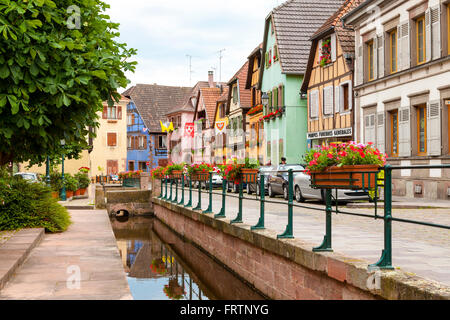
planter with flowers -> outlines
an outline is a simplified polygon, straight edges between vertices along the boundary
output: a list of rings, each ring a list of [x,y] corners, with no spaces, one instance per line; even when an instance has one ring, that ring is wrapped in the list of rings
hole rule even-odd
[[[168,166],[167,167],[165,173],[165,174],[169,176],[170,179],[181,179],[183,172],[184,166],[186,165],[182,164],[172,164]]]
[[[319,65],[322,67],[324,67],[331,63],[331,40],[329,39],[322,41],[321,54],[321,55],[319,59]]]
[[[334,189],[372,189],[376,187],[377,183],[377,175],[380,168],[385,165],[387,155],[383,154],[370,143],[366,145],[351,142],[339,144],[330,144],[330,146],[323,146],[318,149],[312,149],[305,157],[308,172],[311,176],[311,185],[313,188]]]
[[[119,173],[119,177],[122,181],[123,186],[126,187],[131,187],[140,188],[140,176],[143,171],[141,170],[137,170],[139,171],[131,171],[123,172]]]
[[[182,286],[180,286],[176,278],[173,278],[169,280],[169,284],[164,286],[163,290],[167,297],[172,300],[178,300],[182,299],[184,294],[186,294]]]
[[[258,170],[259,172],[259,163],[251,163],[247,157],[243,164],[238,164],[236,160],[234,163],[227,165],[224,170],[224,177],[229,181],[234,181],[235,184],[240,184],[241,182],[248,183],[255,183],[257,178]]]
[[[214,166],[210,165],[212,164],[200,163],[202,164],[193,164],[189,166],[187,166],[187,173],[190,177],[192,181],[208,181],[209,179],[209,172],[215,171],[214,170]]]
[[[155,273],[161,275],[165,275],[167,272],[168,271],[165,264],[161,258],[157,258],[159,259],[154,259],[152,260],[152,264],[150,265],[150,269]]]
[[[80,188],[76,191],[75,195],[85,195],[87,189],[90,183],[90,180],[88,175],[89,169],[90,168],[85,167],[81,167],[80,169],[79,167],[79,171],[76,175],[75,173],[75,177],[78,181],[78,188]]]
[[[247,114],[249,115],[253,115],[263,111],[263,106],[264,105],[260,104],[258,105],[257,105],[249,110]]]
[[[152,179],[163,179],[164,177],[165,167],[159,166],[150,171],[150,176],[151,174]]]

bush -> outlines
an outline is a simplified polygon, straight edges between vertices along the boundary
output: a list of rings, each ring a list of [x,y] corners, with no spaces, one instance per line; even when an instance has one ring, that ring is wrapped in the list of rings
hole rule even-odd
[[[61,173],[57,172],[58,171],[54,171],[50,173],[50,182],[51,190],[59,193],[62,188],[63,184],[62,183],[62,178]]]
[[[70,174],[68,173],[64,175],[66,190],[73,191],[77,191],[79,188],[78,180]]]
[[[70,216],[66,208],[60,205],[57,199],[51,198],[51,189],[40,183],[29,183],[22,179],[15,178],[3,179],[0,179],[0,230],[14,230],[22,228],[38,228],[43,227],[48,232],[61,232],[66,230],[71,223]]]
[[[75,175],[76,180],[77,178],[79,188],[81,189],[85,189],[89,186],[90,182],[90,180],[87,173],[80,172],[76,174]]]

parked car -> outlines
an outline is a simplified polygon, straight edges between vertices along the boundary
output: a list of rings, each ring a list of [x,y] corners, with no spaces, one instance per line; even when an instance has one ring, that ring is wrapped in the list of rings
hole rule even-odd
[[[297,202],[303,202],[307,199],[313,199],[320,200],[325,203],[325,189],[314,189],[310,186],[311,184],[311,176],[306,174],[302,172],[294,176],[294,197]],[[338,201],[341,200],[347,201],[356,200],[368,200],[368,192],[361,190],[342,189],[338,189]],[[335,189],[332,192],[333,198],[335,195]]]
[[[282,195],[287,201],[288,197],[288,170],[292,169],[294,171],[298,171],[293,173],[294,178],[300,173],[299,171],[305,170],[303,166],[296,164],[281,164],[277,166],[276,172],[270,174],[268,178],[268,184],[267,188],[269,197],[274,197],[277,195]]]
[[[259,197],[260,193],[260,176],[263,175],[264,177],[265,194],[267,194],[267,192],[268,178],[271,173],[275,173],[272,171],[276,170],[276,168],[272,166],[260,166],[259,171],[257,176],[257,180],[256,184],[251,183],[246,185],[246,190],[248,194],[251,194],[256,191],[256,193]]]
[[[223,179],[221,175],[216,173],[212,175],[212,184],[213,188],[218,187],[222,187],[223,181]],[[205,188],[208,189],[209,187],[209,181],[205,182]]]
[[[38,183],[39,181],[38,177],[36,173],[20,172],[19,173],[15,173],[14,176],[19,176],[28,181],[34,183]]]

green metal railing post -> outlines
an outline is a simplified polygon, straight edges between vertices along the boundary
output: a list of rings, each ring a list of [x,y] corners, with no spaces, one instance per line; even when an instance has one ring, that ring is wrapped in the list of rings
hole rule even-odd
[[[209,193],[209,203],[208,208],[204,211],[202,212],[205,214],[209,214],[213,212],[212,209],[212,194],[213,190],[212,181],[213,172],[209,172],[209,187],[208,185]]]
[[[192,210],[200,210],[202,209],[201,200],[201,181],[198,181],[198,202],[197,206]]]
[[[183,207],[187,208],[192,207],[192,181],[190,176],[189,178],[189,199],[188,203]]]
[[[264,175],[261,174],[260,177],[260,217],[258,222],[257,225],[251,227],[251,230],[265,229],[264,224],[264,214],[265,206],[264,208],[265,200],[265,192],[264,179]]]
[[[181,181],[181,198],[179,203],[177,204],[182,205],[184,205],[184,187],[185,181],[184,177],[185,178],[184,174],[182,174]]]
[[[160,195],[156,198],[161,199],[163,198],[163,178],[161,178],[160,181],[160,186],[161,190],[160,191]]]
[[[293,170],[289,168],[288,175],[288,223],[286,227],[286,229],[283,234],[277,236],[278,239],[290,239],[294,238],[293,233],[293,180]]]
[[[175,185],[175,198],[170,202],[174,203],[177,203],[178,201],[178,178],[176,178],[174,179]]]
[[[168,199],[168,179],[166,178],[164,178],[165,189],[165,193],[163,198],[161,199],[166,200]]]
[[[331,222],[332,206],[332,190],[330,189],[326,189],[326,233],[323,240],[322,244],[318,247],[313,248],[314,253],[315,252],[332,252],[332,236],[331,238],[332,230]]]
[[[232,224],[235,223],[242,223],[242,212],[243,194],[243,185],[242,178],[239,184],[239,197],[238,208],[238,212],[236,218],[229,222]]]
[[[227,180],[225,179],[223,179],[222,186],[222,207],[219,213],[214,216],[216,218],[224,218],[226,217],[225,212],[226,198]]]
[[[369,269],[375,267],[382,269],[394,269],[392,265],[392,201],[392,168],[390,164],[385,166],[384,197],[384,248],[382,251],[382,255],[378,262],[374,264],[369,265]]]
[[[172,190],[173,192],[173,179],[170,178],[169,181],[170,179],[170,195],[168,199],[169,202],[173,201],[172,200],[173,194]]]

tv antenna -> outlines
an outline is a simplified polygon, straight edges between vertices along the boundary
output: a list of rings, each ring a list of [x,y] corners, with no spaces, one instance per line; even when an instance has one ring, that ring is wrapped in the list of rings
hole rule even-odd
[[[194,73],[194,71],[192,69],[192,57],[194,56],[187,54],[186,53],[186,57],[188,57],[189,61],[189,86],[191,86],[192,77],[192,73]]]
[[[219,53],[219,82],[221,82],[221,62],[223,57],[222,52],[226,50],[224,49],[222,49],[216,52]]]

